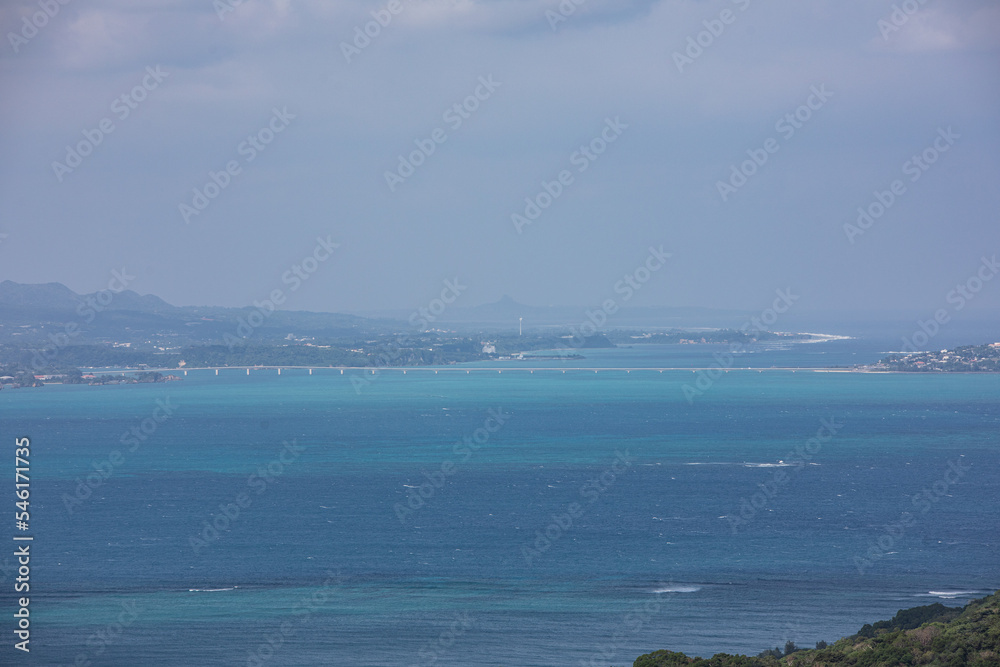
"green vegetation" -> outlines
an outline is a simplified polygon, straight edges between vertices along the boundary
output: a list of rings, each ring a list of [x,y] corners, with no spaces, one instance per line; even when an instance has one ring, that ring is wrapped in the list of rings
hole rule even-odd
[[[961,346],[954,349],[937,352],[923,352],[908,354],[891,354],[872,366],[866,367],[866,370],[906,372],[1000,372],[1000,344],[995,343],[990,345],[970,346]]]
[[[780,340],[785,341],[808,340],[812,337],[808,334],[782,333],[763,331],[754,331],[750,333],[736,329],[727,329],[692,331],[674,329],[667,332],[647,333],[641,333],[633,331],[615,331],[608,335],[612,341],[618,344],[688,344],[703,343],[726,344],[737,343],[747,345],[759,342]]]
[[[0,365],[0,385],[9,385],[17,388],[41,386],[43,383],[35,378],[33,373],[29,370],[15,365]]]
[[[10,386],[16,388],[44,386],[47,382],[53,382],[65,384],[86,384],[93,385],[153,383],[181,379],[175,376],[165,376],[161,373],[153,371],[147,371],[125,374],[85,374],[78,368],[51,368],[42,373],[35,374],[26,370],[8,366],[0,366],[0,385]]]
[[[367,318],[349,315],[283,310],[257,304],[251,308],[175,307],[152,295],[141,296],[129,290],[81,295],[60,284],[25,285],[3,280],[0,284],[0,369],[6,386],[38,386],[40,374],[48,381],[80,382],[79,369],[91,368],[169,369],[203,367],[287,366],[326,367],[396,367],[449,364],[505,358],[531,360],[534,353],[551,351],[560,358],[580,358],[586,350],[641,343],[750,343],[779,338],[789,340],[809,338],[805,335],[717,330],[646,332],[631,330],[598,332],[596,325],[587,337],[566,326],[520,331],[520,313],[526,308],[509,299],[464,313],[472,317],[448,322],[430,317],[423,321],[428,330],[415,330],[408,320]],[[545,321],[569,321],[548,309],[536,309],[535,317]],[[479,322],[509,322],[500,327],[472,323]]]
[[[899,611],[893,619],[865,625],[859,633],[828,645],[824,642],[818,643],[816,649],[799,649],[790,641],[783,651],[779,649],[768,650],[757,656],[718,654],[708,659],[688,657],[684,654],[664,650],[641,656],[633,662],[634,667],[876,667],[900,665],[938,667],[995,667],[1000,664],[1000,592],[982,599],[973,601],[961,609],[949,608],[939,603]]]
[[[158,372],[141,372],[134,375],[126,375],[102,374],[90,379],[84,378],[80,372],[76,371],[75,373],[70,373],[62,380],[64,384],[84,384],[96,385],[119,384],[138,384],[164,382],[170,379],[180,379],[175,376],[165,376]]]
[[[140,340],[104,342],[76,342],[62,346],[37,338],[17,343],[0,344],[0,375],[13,377],[5,382],[17,386],[36,386],[35,374],[73,376],[65,382],[79,382],[80,368],[144,368],[165,369],[211,367],[280,366],[333,367],[396,367],[452,364],[509,357],[531,359],[530,353],[553,350],[558,356],[570,358],[584,350],[616,347],[609,337],[599,334],[574,339],[563,334],[510,334],[484,333],[469,335],[433,331],[416,333],[374,334],[364,337],[308,337],[308,342],[297,340],[258,340],[251,338],[230,345],[208,342],[168,348]]]

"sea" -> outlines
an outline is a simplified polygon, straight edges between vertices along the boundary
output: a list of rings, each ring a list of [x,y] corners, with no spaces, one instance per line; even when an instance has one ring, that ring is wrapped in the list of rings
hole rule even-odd
[[[141,385],[62,386],[0,391],[0,429],[8,449],[5,497],[14,504],[15,438],[29,438],[30,521],[19,531],[10,506],[0,565],[1,665],[78,665],[625,666],[641,654],[664,648],[704,657],[720,652],[755,654],[791,641],[802,648],[848,635],[901,609],[938,602],[955,607],[1000,589],[1000,374],[889,374],[837,372],[898,348],[899,341],[853,338],[757,347],[733,356],[724,345],[646,345],[580,352],[585,359],[533,359],[408,369],[256,369],[188,370],[180,381]],[[14,609],[28,596],[30,652],[18,651]],[[30,547],[28,591],[14,592],[19,575],[16,548]]]

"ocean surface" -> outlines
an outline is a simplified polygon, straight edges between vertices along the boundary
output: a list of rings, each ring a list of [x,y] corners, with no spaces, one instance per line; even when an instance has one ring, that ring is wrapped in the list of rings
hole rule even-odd
[[[326,369],[190,371],[181,382],[125,386],[53,386],[0,392],[3,436],[13,454],[14,437],[31,437],[31,529],[20,534],[9,521],[6,537],[31,535],[31,656],[12,649],[12,616],[5,612],[0,663],[51,665],[481,665],[526,666],[629,665],[641,653],[664,648],[704,656],[723,651],[755,654],[791,640],[804,647],[838,638],[904,608],[938,601],[957,606],[1000,587],[1000,375],[921,375],[820,372],[810,369],[872,362],[894,345],[867,339],[759,348],[712,372],[690,370],[725,360],[724,346],[656,346],[584,351],[585,360],[514,362],[370,373]],[[14,609],[12,546],[0,558],[3,609]]]

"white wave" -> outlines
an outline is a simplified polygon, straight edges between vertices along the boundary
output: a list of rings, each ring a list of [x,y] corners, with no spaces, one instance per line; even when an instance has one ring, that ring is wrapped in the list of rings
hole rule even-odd
[[[796,341],[799,342],[803,342],[807,343],[814,342],[824,342],[836,340],[853,340],[853,336],[826,334],[802,332],[804,335],[808,335],[814,337],[810,340],[804,341]]]
[[[740,466],[750,468],[764,468],[787,467],[795,467],[799,465],[798,463],[787,462],[783,460],[779,460],[776,462],[757,463],[753,462],[687,462],[682,465],[697,466],[705,465],[734,466]],[[818,464],[810,464],[813,465],[820,465]]]
[[[668,585],[655,588],[651,591],[656,594],[667,593],[691,593],[699,591],[703,588],[699,586],[683,585]]]
[[[962,597],[981,594],[981,591],[973,590],[957,590],[955,591],[929,591],[927,595],[949,599],[958,597]]]
[[[228,588],[204,589],[189,589],[189,592],[215,592],[235,590],[236,587],[230,587]]]

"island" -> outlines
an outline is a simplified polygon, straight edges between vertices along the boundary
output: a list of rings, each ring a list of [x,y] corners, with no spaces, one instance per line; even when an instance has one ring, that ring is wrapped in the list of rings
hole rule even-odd
[[[471,332],[446,330],[410,331],[388,328],[384,330],[347,335],[337,331],[311,330],[308,335],[291,333],[279,338],[267,331],[256,331],[245,339],[207,339],[176,345],[165,336],[121,335],[111,340],[82,337],[68,345],[52,344],[53,338],[28,337],[0,343],[0,387],[34,387],[49,383],[93,384],[170,381],[179,377],[164,374],[175,369],[239,367],[372,368],[450,365],[469,362],[498,361],[582,360],[588,351],[651,344],[726,344],[747,347],[762,341],[803,341],[815,339],[811,334],[749,333],[732,329],[658,332],[652,333],[639,330],[611,330],[583,336],[570,329],[548,333],[488,331]],[[107,372],[92,369],[133,369],[158,375],[107,377]]]
[[[594,350],[657,344],[738,346],[741,350],[757,344],[816,341],[836,338],[814,334],[770,332],[754,328],[667,328],[656,326],[614,327],[586,315],[587,309],[531,308],[506,299],[495,304],[448,311],[455,319],[447,321],[424,309],[402,318],[283,310],[268,302],[242,308],[171,305],[154,295],[140,295],[129,290],[79,295],[60,283],[24,284],[5,281],[0,282],[0,388],[38,387],[47,384],[91,384],[164,382],[178,379],[173,370],[238,367],[373,368],[449,365],[481,361],[523,362],[580,360]],[[531,314],[538,323],[532,328],[522,328],[519,313]],[[641,319],[651,323],[664,321],[662,314]]]
[[[1000,341],[991,344],[962,346],[949,350],[908,353],[892,353],[875,364],[858,367],[858,370],[872,372],[911,372],[934,373],[950,372],[971,373],[993,373],[1000,372]]]
[[[995,667],[1000,664],[1000,591],[984,598],[971,601],[963,608],[952,608],[938,603],[899,611],[893,619],[865,625],[855,634],[830,644],[819,642],[814,649],[800,649],[792,642],[787,642],[785,647],[766,650],[756,656],[717,654],[707,659],[689,657],[682,653],[663,650],[641,656],[634,661],[633,667],[873,667],[903,665],[937,667]]]

